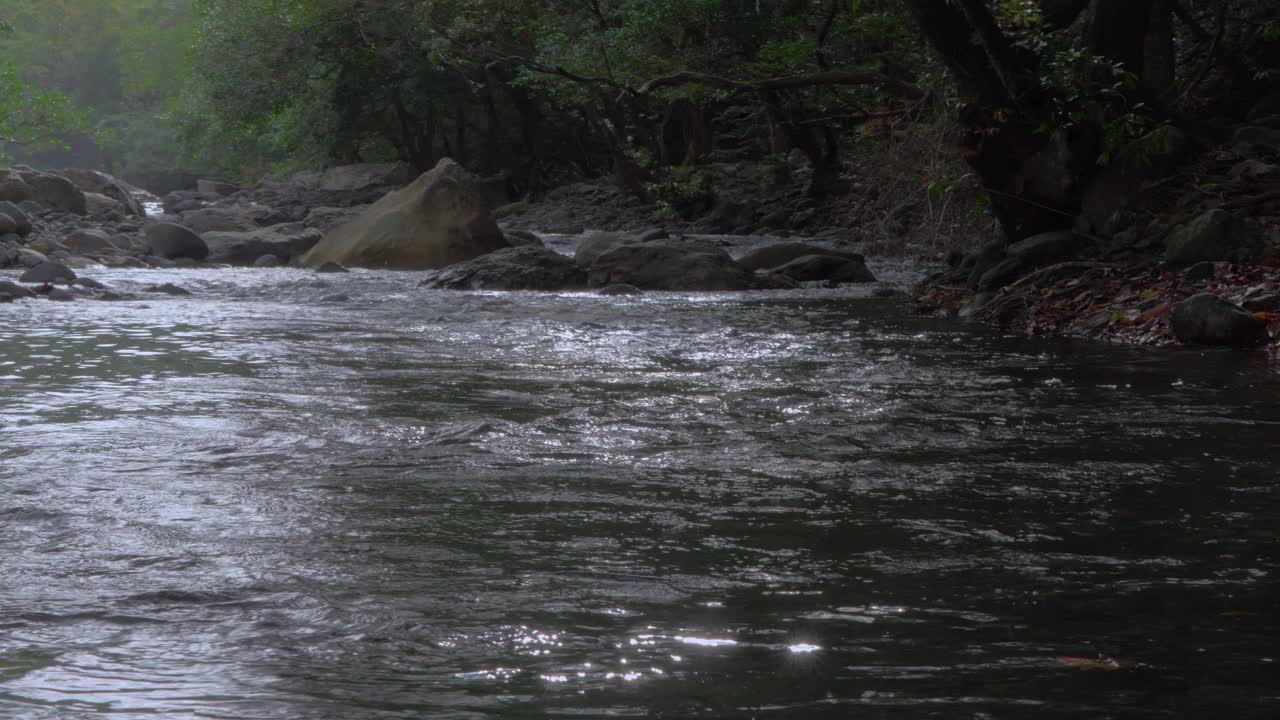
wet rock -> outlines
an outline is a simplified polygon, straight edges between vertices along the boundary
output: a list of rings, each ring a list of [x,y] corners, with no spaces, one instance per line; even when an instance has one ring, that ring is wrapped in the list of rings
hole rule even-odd
[[[669,232],[662,228],[651,228],[640,232],[636,234],[636,240],[640,242],[645,242],[668,239],[670,238]]]
[[[273,254],[266,254],[259,257],[253,264],[254,267],[263,268],[272,268],[281,266],[283,263],[280,257]]]
[[[76,300],[79,296],[70,290],[65,288],[50,287],[47,292],[41,293],[50,300],[67,302]]]
[[[157,223],[147,227],[145,231],[146,244],[152,254],[167,259],[172,259],[184,257],[202,261],[209,256],[209,247],[201,237],[187,228],[171,223]]]
[[[75,285],[91,289],[100,290],[105,290],[106,286],[99,282],[91,278],[83,277],[78,277],[74,282]]]
[[[972,289],[977,289],[983,276],[997,266],[1006,259],[1006,244],[1002,241],[993,241],[988,243],[964,260],[958,268],[962,271],[967,271],[966,286]]]
[[[593,287],[604,287],[616,284],[629,284],[644,290],[700,291],[732,291],[758,288],[761,284],[753,272],[734,261],[723,251],[684,246],[667,241],[645,243],[629,243],[618,246],[599,256],[589,267],[589,284]]]
[[[841,251],[809,243],[789,242],[770,245],[751,251],[738,260],[738,263],[749,270],[765,270],[779,268],[797,259],[809,256],[827,256],[849,260],[862,261],[862,256],[855,253]]]
[[[1199,284],[1212,280],[1216,274],[1216,265],[1214,262],[1204,261],[1195,264],[1183,272],[1181,279],[1182,283],[1190,285]]]
[[[509,203],[493,209],[493,217],[498,220],[519,216],[529,212],[530,206],[528,202],[524,201]]]
[[[316,268],[314,272],[321,273],[331,274],[338,273],[347,273],[351,271],[336,262],[325,262]]]
[[[34,292],[27,288],[10,281],[0,280],[0,292],[15,299],[31,298],[35,296]]]
[[[619,283],[607,286],[598,291],[598,295],[605,296],[631,296],[640,295],[644,292],[636,287],[631,285]]]
[[[867,283],[877,281],[861,259],[824,255],[805,255],[772,270],[797,282],[809,282],[822,281],[840,284],[847,283]]]
[[[1229,260],[1246,242],[1246,229],[1241,221],[1229,212],[1219,209],[1206,212],[1170,234],[1166,240],[1166,262],[1172,267],[1183,267],[1204,261]]]
[[[188,290],[172,283],[164,283],[166,284],[153,285],[143,288],[145,292],[161,294],[166,294],[174,296],[190,296],[193,294]]]
[[[1171,316],[1171,324],[1174,335],[1184,343],[1249,348],[1265,345],[1269,340],[1266,321],[1256,317],[1244,308],[1212,294],[1202,293],[1174,305]]]
[[[33,283],[62,283],[69,284],[75,281],[77,277],[76,273],[65,265],[51,261],[46,261],[31,268],[21,275],[18,282]]]
[[[531,232],[522,230],[514,230],[512,231],[506,231],[504,235],[509,245],[513,247],[530,246],[543,246],[543,241],[535,234]]]
[[[0,236],[9,235],[16,235],[18,228],[17,222],[7,214],[0,213]]]
[[[1040,234],[1011,245],[1005,250],[1006,257],[996,265],[982,275],[977,284],[977,289],[981,292],[991,292],[1002,288],[1031,272],[1064,259],[1074,254],[1078,249],[1078,240],[1072,231],[1060,231]]]
[[[422,175],[408,187],[387,195],[350,222],[331,231],[301,260],[304,265],[314,267],[330,262],[366,267],[408,270],[436,269],[475,258],[483,254],[508,247],[506,240],[489,213],[488,206],[473,176],[452,160],[444,159],[431,171]]]
[[[264,255],[274,255],[286,262],[303,255],[316,246],[323,239],[323,234],[318,230],[299,223],[287,223],[247,232],[211,232],[201,236],[209,249],[208,261],[212,262],[248,266]]]
[[[542,246],[526,246],[500,250],[441,270],[423,282],[421,286],[438,289],[485,290],[533,290],[552,291],[583,288],[586,284],[586,272],[572,259]]]
[[[60,241],[64,247],[72,253],[93,255],[115,250],[119,250],[111,241],[106,232],[96,229],[81,229],[73,232]]]
[[[329,294],[321,298],[321,302],[326,303],[345,303],[351,301],[351,297],[344,293]]]

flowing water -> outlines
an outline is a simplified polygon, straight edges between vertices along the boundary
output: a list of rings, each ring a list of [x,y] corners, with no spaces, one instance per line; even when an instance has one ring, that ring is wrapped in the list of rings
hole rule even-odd
[[[87,273],[122,291],[173,281],[196,294],[128,302],[26,302],[0,306],[0,718],[461,718],[562,716],[872,718],[1280,718],[1279,554],[1280,378],[1266,355],[1143,350],[1004,338],[960,325],[911,317],[899,301],[872,299],[865,290],[601,298],[588,294],[450,293],[419,290],[412,274],[226,270]]]

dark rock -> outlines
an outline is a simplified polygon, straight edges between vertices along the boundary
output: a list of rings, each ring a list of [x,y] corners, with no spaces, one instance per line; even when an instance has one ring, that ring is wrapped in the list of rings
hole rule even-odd
[[[977,290],[981,292],[992,292],[1002,288],[1031,272],[1061,260],[1073,254],[1078,248],[1077,238],[1072,231],[1046,233],[1032,237],[1009,246],[1006,250],[1006,258],[982,274],[976,285]]]
[[[586,284],[586,273],[574,260],[549,249],[538,246],[527,246],[500,250],[441,270],[421,284],[425,287],[441,289],[482,290],[538,290],[549,291],[584,288]]]
[[[348,222],[359,214],[363,208],[337,207],[317,207],[310,210],[303,221],[306,226],[315,228],[323,232],[327,232]]]
[[[0,213],[0,236],[13,234],[17,234],[18,226],[17,222],[7,214]]]
[[[131,191],[127,184],[108,174],[99,171],[73,168],[58,171],[58,173],[69,180],[80,190],[86,194],[87,204],[91,204],[88,197],[91,193],[118,204],[122,214],[140,217],[145,215],[144,208]]]
[[[99,290],[103,290],[107,287],[100,282],[91,278],[83,277],[78,277],[74,282],[74,284],[82,287]]]
[[[15,265],[25,268],[33,268],[48,261],[48,257],[41,252],[28,248],[18,248]]]
[[[10,281],[4,280],[0,280],[0,292],[13,298],[20,299],[34,297],[36,294],[27,288]]]
[[[980,292],[991,292],[1007,286],[1026,273],[1028,269],[1022,260],[1017,258],[1007,258],[983,274],[976,285],[976,289]]]
[[[165,269],[172,269],[178,267],[178,261],[154,255],[145,255],[142,259],[146,266],[154,268]],[[186,258],[179,258],[180,261]]]
[[[31,200],[34,194],[32,189],[18,172],[10,169],[0,169],[0,199],[7,202],[18,203]]]
[[[827,255],[805,255],[774,269],[775,272],[798,282],[806,282],[823,281],[835,283],[860,283],[875,282],[876,278],[861,260]]]
[[[598,295],[605,296],[629,296],[640,295],[643,291],[634,286],[620,283],[607,286],[599,290]]]
[[[256,230],[261,226],[255,217],[253,210],[240,207],[207,207],[185,211],[181,215],[180,224],[200,235],[211,232],[242,232]]]
[[[51,287],[47,292],[41,293],[50,300],[67,302],[76,300],[79,295],[66,288]]]
[[[1241,221],[1229,212],[1219,209],[1206,212],[1173,232],[1166,239],[1166,260],[1172,267],[1184,267],[1202,261],[1228,260],[1247,244],[1247,229]]]
[[[328,303],[343,303],[351,301],[351,297],[344,293],[329,294],[321,298],[321,302]]]
[[[809,256],[827,256],[847,260],[862,261],[863,257],[856,253],[846,252],[808,243],[789,242],[770,245],[751,251],[738,260],[739,264],[751,271],[778,268],[797,259]]]
[[[281,266],[283,264],[281,258],[273,254],[265,254],[256,259],[253,264],[254,267],[263,268],[273,268]]]
[[[325,262],[316,268],[314,272],[321,273],[348,273],[350,271],[338,263],[330,262]]]
[[[62,283],[69,284],[75,281],[77,277],[76,273],[63,264],[51,261],[46,261],[28,270],[19,278],[19,282],[32,283]]]
[[[1269,342],[1266,321],[1256,317],[1246,309],[1212,294],[1202,293],[1174,305],[1171,317],[1171,324],[1174,335],[1184,343],[1251,348],[1262,346]]]
[[[1272,152],[1280,152],[1280,129],[1257,126],[1239,128],[1233,136],[1232,145],[1240,154],[1250,154],[1260,148]]]
[[[166,284],[154,285],[144,288],[145,292],[171,295],[176,296],[190,296],[193,294],[186,289],[171,283],[164,283]]]
[[[504,235],[509,245],[513,247],[530,246],[543,246],[543,241],[535,234],[531,232],[522,230],[513,230],[511,231],[506,231]]]
[[[1274,293],[1269,293],[1256,296],[1248,299],[1243,303],[1243,307],[1248,311],[1256,313],[1261,312],[1280,313],[1280,294]]]
[[[1211,280],[1215,277],[1217,270],[1215,262],[1203,261],[1193,265],[1182,273],[1181,281],[1186,284],[1198,284]]]
[[[20,171],[22,178],[31,189],[32,193],[31,199],[47,207],[84,216],[87,212],[87,204],[84,193],[66,178],[55,174],[36,171]]]
[[[209,247],[200,236],[185,227],[170,223],[158,223],[147,226],[145,232],[146,244],[151,253],[157,256],[169,259],[185,257],[201,261],[209,256]]]
[[[646,243],[628,243],[614,248],[596,258],[589,268],[589,285],[598,288],[620,283],[629,284],[644,290],[701,291],[723,291],[746,290],[760,287],[761,282],[751,271],[734,261],[722,251],[693,248],[667,241]]]

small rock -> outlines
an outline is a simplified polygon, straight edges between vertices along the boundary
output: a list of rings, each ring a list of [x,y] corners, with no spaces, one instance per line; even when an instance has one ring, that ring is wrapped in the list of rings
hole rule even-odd
[[[103,290],[107,287],[100,282],[91,278],[83,277],[78,277],[74,282],[75,285],[92,289]]]
[[[1174,305],[1171,317],[1172,331],[1183,343],[1250,348],[1265,345],[1269,340],[1266,321],[1256,317],[1246,309],[1210,293],[1201,293]]]
[[[27,288],[10,281],[0,281],[0,292],[16,299],[20,299],[34,297],[35,293]]]
[[[1196,284],[1205,282],[1213,279],[1216,274],[1216,264],[1209,261],[1204,261],[1195,264],[1183,272],[1181,279],[1183,283],[1190,284]]]
[[[329,294],[321,298],[321,302],[328,303],[343,303],[351,301],[351,297],[344,293]]]
[[[77,295],[71,291],[65,288],[52,287],[45,295],[48,299],[56,301],[73,301],[77,299]]]
[[[176,296],[189,296],[193,295],[190,291],[171,283],[164,283],[166,284],[148,286],[144,290],[145,292],[165,294]]]
[[[263,268],[273,268],[281,266],[283,264],[281,259],[277,256],[273,254],[265,254],[258,258],[254,263],[254,267]]]
[[[59,282],[69,284],[75,281],[77,277],[76,273],[66,266],[60,263],[50,261],[46,261],[30,269],[19,278],[19,282],[38,283],[55,283]]]
[[[350,272],[349,270],[337,263],[333,262],[325,262],[316,268],[315,272],[320,273],[346,273]]]

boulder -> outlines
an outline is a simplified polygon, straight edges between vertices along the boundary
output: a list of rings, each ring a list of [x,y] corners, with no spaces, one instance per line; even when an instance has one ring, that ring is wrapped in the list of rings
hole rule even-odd
[[[300,223],[288,223],[246,232],[209,232],[201,236],[209,249],[208,261],[216,263],[224,263],[236,265],[251,265],[264,255],[274,255],[286,262],[296,257],[300,257],[316,246],[324,236],[319,230],[307,227]]]
[[[119,249],[111,241],[109,236],[104,231],[96,229],[81,229],[73,232],[62,239],[61,244],[71,253],[82,255],[94,255],[110,251],[113,252]]]
[[[855,253],[844,252],[809,243],[789,242],[768,245],[749,252],[737,262],[751,271],[778,268],[800,258],[808,256],[827,256],[849,260],[863,261],[862,256]]]
[[[1239,219],[1225,210],[1218,209],[1206,212],[1173,232],[1166,238],[1166,262],[1173,267],[1185,267],[1204,261],[1228,260],[1246,244],[1247,230]]]
[[[1010,245],[1006,250],[1006,257],[981,275],[976,287],[980,292],[993,292],[1006,286],[1032,271],[1045,267],[1073,255],[1080,246],[1073,231],[1060,231],[1040,234]]]
[[[589,285],[598,288],[619,284],[628,284],[644,290],[701,291],[732,291],[759,288],[761,283],[752,272],[734,261],[722,251],[688,246],[662,241],[647,243],[627,243],[613,248],[597,257],[589,268]]]
[[[645,242],[668,239],[670,238],[669,232],[662,228],[651,228],[642,231],[636,234],[636,239],[641,242]]]
[[[338,274],[351,272],[348,269],[337,263],[333,262],[325,262],[315,269],[315,273],[326,274]]]
[[[202,260],[209,256],[209,248],[205,241],[197,234],[182,226],[170,223],[156,223],[145,228],[145,236],[147,247],[152,254],[165,259],[186,258]]]
[[[254,216],[257,212],[257,208],[234,207],[207,207],[182,212],[178,223],[200,235],[211,232],[243,232],[257,229],[261,226]]]
[[[17,235],[18,226],[17,222],[7,214],[0,213],[0,236],[11,235]]]
[[[24,237],[28,236],[33,230],[32,224],[26,213],[17,205],[12,202],[6,201],[0,201],[0,213],[9,216],[16,224],[16,229],[13,231],[18,235]]]
[[[777,273],[798,282],[806,282],[821,281],[837,283],[864,283],[875,282],[876,278],[861,259],[852,259],[828,255],[805,255],[772,270]]]
[[[46,261],[28,270],[19,278],[19,282],[30,283],[61,283],[70,284],[76,280],[76,273],[63,264],[51,261]]]
[[[281,266],[283,262],[280,257],[273,254],[265,254],[256,259],[253,264],[254,267],[263,268],[272,268]]]
[[[406,188],[387,195],[350,222],[330,231],[319,244],[302,259],[304,265],[315,267],[329,261],[351,266],[407,270],[437,269],[507,247],[505,238],[490,214],[472,176],[453,160],[444,159],[432,170],[424,174]]]
[[[1269,342],[1266,321],[1257,317],[1242,307],[1209,293],[1201,293],[1174,305],[1171,315],[1171,324],[1174,335],[1185,343],[1249,348],[1262,346]]]
[[[0,200],[14,203],[18,203],[31,200],[34,195],[33,191],[17,171],[5,168],[0,170]]]
[[[14,264],[19,267],[28,268],[33,268],[48,261],[48,258],[42,253],[34,249],[29,248],[18,248],[17,255]]]
[[[573,259],[541,246],[525,246],[504,249],[440,270],[421,284],[425,287],[440,289],[485,290],[533,290],[552,291],[584,288],[586,284],[586,273]]]
[[[145,210],[127,184],[108,174],[99,171],[75,168],[59,170],[58,174],[64,176],[86,195],[91,211],[95,202],[101,206],[101,201],[94,198],[87,198],[91,194],[107,198],[119,204],[122,213],[139,217],[145,216]]]
[[[114,217],[118,219],[123,218],[127,213],[126,208],[120,203],[104,195],[86,192],[85,197],[87,214],[96,217]]]
[[[318,229],[326,233],[332,229],[348,222],[356,216],[363,208],[317,207],[310,210],[303,221],[305,225]]]
[[[1238,153],[1246,155],[1256,152],[1257,148],[1272,152],[1280,151],[1280,129],[1259,126],[1241,127],[1234,133],[1232,145]]]
[[[84,192],[68,179],[60,175],[30,170],[19,170],[20,175],[32,191],[31,199],[46,207],[81,215],[87,214],[88,208]]]
[[[197,192],[204,194],[211,195],[227,196],[238,192],[240,188],[234,184],[218,180],[201,179],[196,182]]]
[[[144,288],[145,292],[161,294],[166,294],[176,296],[190,296],[193,294],[188,290],[172,283],[166,283],[164,284],[154,285]]]
[[[162,201],[162,206],[165,213],[171,215],[179,215],[184,212],[205,207],[219,199],[218,195],[185,190],[171,192],[165,195]]]
[[[615,248],[632,241],[631,239],[619,233],[607,232],[594,232],[587,235],[580,240],[575,251],[574,259],[582,267],[589,268],[598,257]]]
[[[7,295],[14,299],[18,299],[34,297],[36,294],[27,288],[10,281],[0,280],[0,294]]]

